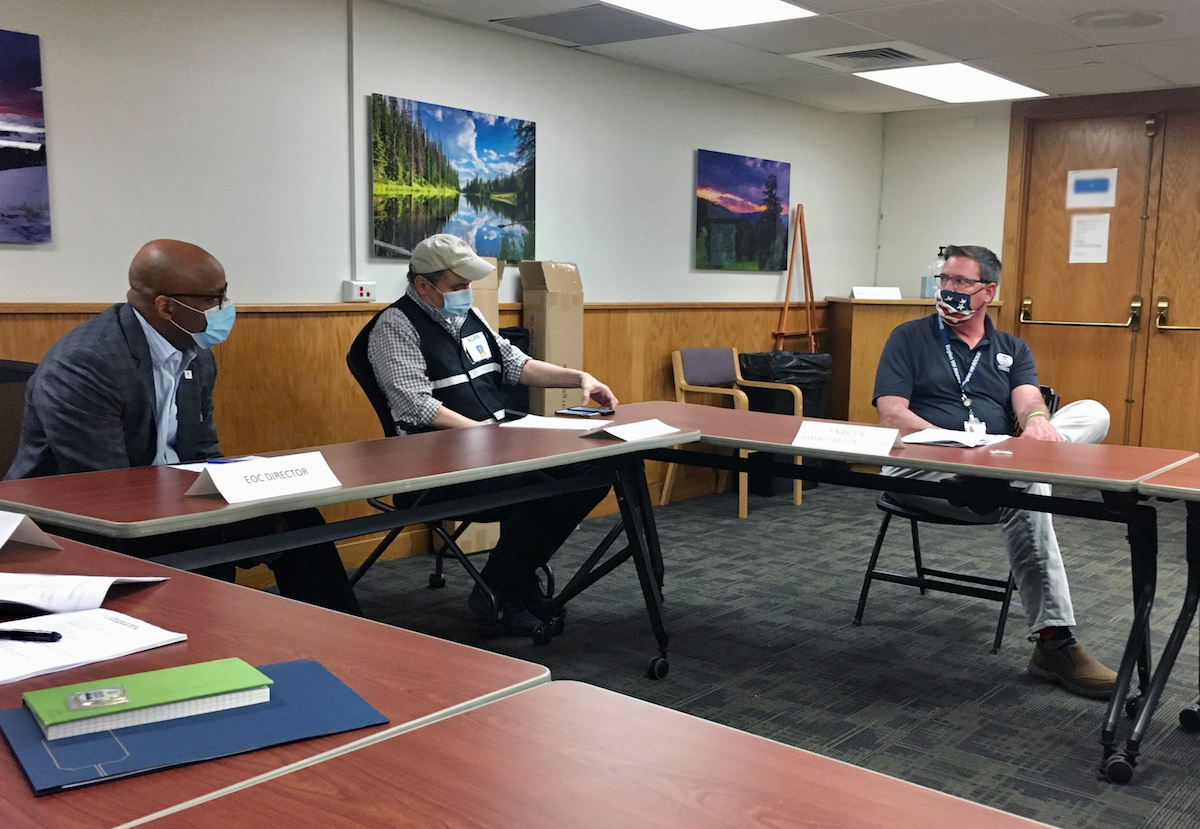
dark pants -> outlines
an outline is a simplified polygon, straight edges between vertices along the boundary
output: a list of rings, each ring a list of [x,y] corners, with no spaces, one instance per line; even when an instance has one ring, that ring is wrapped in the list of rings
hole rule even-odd
[[[335,546],[332,541],[296,549],[262,559],[273,572],[281,595],[300,601],[356,615],[362,614]],[[70,533],[71,537],[137,557],[144,558],[259,537],[284,531],[320,526],[325,523],[319,511],[313,508],[269,516],[264,516],[226,525],[194,529],[145,538],[127,539],[101,538],[90,534]],[[248,567],[258,564],[260,559],[216,565],[199,569],[198,574],[233,582],[237,565]]]
[[[608,494],[609,486],[553,496],[508,508],[507,517],[501,518],[500,537],[481,574],[490,587],[503,591],[514,590],[536,578],[536,569],[547,562],[588,514]],[[473,482],[441,488],[428,493],[421,503],[432,503],[568,479],[580,475],[600,471],[601,467],[590,464],[574,464],[566,466]],[[496,520],[501,516],[490,510],[481,520]],[[402,503],[411,504],[413,499],[401,499]]]

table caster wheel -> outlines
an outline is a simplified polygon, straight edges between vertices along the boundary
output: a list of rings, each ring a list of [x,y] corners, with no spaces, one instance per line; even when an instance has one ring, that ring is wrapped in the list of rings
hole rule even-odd
[[[555,636],[561,635],[565,629],[565,619],[560,615],[553,618],[551,625]]]
[[[1124,708],[1126,716],[1130,719],[1136,718],[1141,702],[1140,696],[1132,696],[1126,699]]]
[[[446,582],[444,575],[434,573],[430,575],[428,580],[430,588],[435,589],[443,588],[445,586]]]
[[[481,639],[489,640],[494,638],[499,634],[498,626],[493,622],[481,622],[478,627],[478,633]]]
[[[1105,761],[1102,771],[1108,781],[1115,784],[1125,784],[1130,782],[1133,776],[1133,763],[1121,753],[1115,753]]]
[[[666,658],[662,657],[655,657],[650,663],[647,672],[648,677],[655,680],[660,680],[666,677],[669,671],[669,664]]]
[[[1179,714],[1179,720],[1181,728],[1188,733],[1195,733],[1200,732],[1200,702],[1182,710]]]

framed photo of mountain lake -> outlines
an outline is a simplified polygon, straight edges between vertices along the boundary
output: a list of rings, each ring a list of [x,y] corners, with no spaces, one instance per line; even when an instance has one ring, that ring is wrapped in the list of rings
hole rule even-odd
[[[44,120],[39,36],[0,29],[0,243],[46,243],[51,241],[49,198],[45,124]]]
[[[704,150],[697,150],[696,195],[695,268],[755,271],[782,271],[787,265],[790,170],[790,163]]]
[[[479,255],[510,261],[534,258],[535,226],[536,127],[535,122],[376,94],[371,96],[373,257],[408,258],[414,245],[432,234],[447,233],[465,239]]]

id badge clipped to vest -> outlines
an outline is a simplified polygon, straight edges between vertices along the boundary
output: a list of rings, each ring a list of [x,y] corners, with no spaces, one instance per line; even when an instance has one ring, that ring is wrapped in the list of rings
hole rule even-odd
[[[492,354],[485,333],[481,331],[473,334],[462,340],[462,345],[466,353],[475,364],[491,358]]]

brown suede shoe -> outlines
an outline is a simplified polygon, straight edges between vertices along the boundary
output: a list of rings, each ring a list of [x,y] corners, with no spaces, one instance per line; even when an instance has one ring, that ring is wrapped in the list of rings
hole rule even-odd
[[[1111,695],[1117,674],[1091,656],[1082,645],[1076,642],[1053,651],[1046,651],[1043,640],[1038,640],[1028,667],[1029,673],[1052,682],[1059,684],[1071,692],[1095,699],[1108,699]]]

